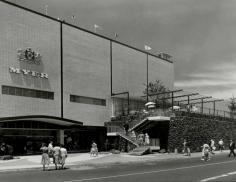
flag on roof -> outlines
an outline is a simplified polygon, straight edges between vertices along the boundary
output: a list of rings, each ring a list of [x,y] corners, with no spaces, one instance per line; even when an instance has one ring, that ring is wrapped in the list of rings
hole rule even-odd
[[[146,51],[153,49],[149,46],[145,45],[144,47]]]

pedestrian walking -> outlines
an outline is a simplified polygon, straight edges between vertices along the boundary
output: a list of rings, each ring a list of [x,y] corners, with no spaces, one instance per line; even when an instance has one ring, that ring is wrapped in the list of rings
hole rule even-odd
[[[209,156],[210,150],[210,146],[207,144],[205,144],[201,147],[203,148],[202,151],[202,155],[201,160],[208,161],[210,160],[210,154]]]
[[[191,156],[191,153],[189,141],[188,143],[186,139],[184,139],[183,146],[183,151],[184,155],[189,156]]]
[[[149,135],[146,133],[145,134],[145,139],[144,137],[145,143],[145,144],[147,147],[150,143]]]
[[[92,143],[90,152],[90,156],[98,156],[98,150],[97,145],[93,140]]]
[[[125,135],[128,135],[129,127],[129,121],[126,121],[123,125],[125,131]]]
[[[136,135],[134,131],[131,132],[131,137],[133,141],[136,141],[137,137],[136,139]]]
[[[43,171],[45,171],[45,167],[47,164],[48,168],[49,171],[49,169],[50,159],[48,155],[48,146],[47,148],[45,143],[43,143],[41,148],[40,149],[42,152],[42,156],[41,163],[43,166]]]
[[[53,163],[54,163],[54,159],[53,152],[54,154],[53,147],[53,141],[50,141],[48,145],[48,152],[49,158],[52,158],[53,159]]]
[[[215,143],[213,139],[211,139],[210,142],[210,151],[213,155],[214,154],[216,153],[214,152],[216,148],[215,145]]]
[[[65,167],[65,161],[67,157],[67,149],[63,147],[65,146],[61,145],[60,152],[60,160],[61,168],[64,169]]]
[[[224,148],[224,144],[223,139],[220,139],[218,143],[219,147],[219,151],[220,149],[221,153]]]
[[[60,147],[57,143],[53,149],[53,153],[54,159],[55,169],[57,170],[59,166],[58,166],[60,163]]]
[[[235,148],[235,144],[231,138],[229,146],[230,152],[228,156],[229,158],[231,155],[232,153],[235,158],[236,155],[234,151]]]

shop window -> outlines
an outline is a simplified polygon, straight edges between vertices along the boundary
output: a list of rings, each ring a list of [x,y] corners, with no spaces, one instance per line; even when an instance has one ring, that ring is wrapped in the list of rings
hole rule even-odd
[[[9,87],[5,86],[2,86],[2,94],[9,94]]]
[[[106,106],[106,101],[105,99],[101,99],[89,97],[79,96],[74,95],[70,95],[70,101],[73,102],[86,104],[97,105]]]
[[[17,87],[7,86],[3,85],[2,88],[2,94],[9,95],[21,96],[28,97],[37,98],[48,99],[53,100],[54,98],[54,92],[51,92],[39,90],[30,89]]]

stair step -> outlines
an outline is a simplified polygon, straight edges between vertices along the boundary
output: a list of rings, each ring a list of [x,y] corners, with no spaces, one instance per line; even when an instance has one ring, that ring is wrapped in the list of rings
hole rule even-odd
[[[142,156],[140,155],[150,154],[151,152],[151,151],[150,147],[145,147],[147,146],[143,147],[138,147],[134,149],[134,150],[129,153],[131,155]]]

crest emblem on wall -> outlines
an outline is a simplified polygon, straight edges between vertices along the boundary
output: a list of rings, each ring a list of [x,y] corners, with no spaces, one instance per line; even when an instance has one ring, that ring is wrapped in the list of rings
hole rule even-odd
[[[30,48],[25,48],[27,49],[18,49],[17,52],[17,57],[19,61],[25,61],[29,63],[36,64],[40,64],[42,56],[38,53],[34,51]]]

